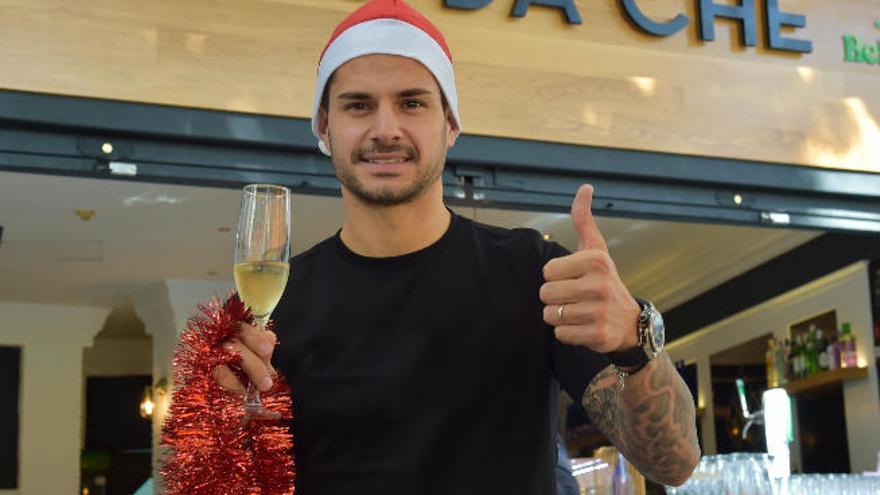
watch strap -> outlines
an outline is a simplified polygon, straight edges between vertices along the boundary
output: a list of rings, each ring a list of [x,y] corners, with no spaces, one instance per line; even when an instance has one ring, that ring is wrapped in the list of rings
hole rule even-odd
[[[645,343],[641,328],[649,322],[643,321],[645,309],[649,306],[650,303],[637,297],[634,297],[641,310],[635,330],[637,335],[638,341],[637,345],[630,349],[624,351],[610,352],[606,354],[609,359],[616,369],[629,374],[636,372],[649,363],[651,359],[645,351],[644,347]]]
[[[651,360],[640,345],[635,347],[625,351],[611,352],[606,354],[611,363],[622,370],[631,373],[635,371],[629,371],[636,368],[639,369],[647,364]]]

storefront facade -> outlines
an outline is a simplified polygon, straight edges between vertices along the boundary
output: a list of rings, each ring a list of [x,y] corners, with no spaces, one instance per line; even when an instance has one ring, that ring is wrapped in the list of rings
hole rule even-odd
[[[880,157],[875,55],[877,6],[865,0],[836,5],[812,1],[754,2],[730,11],[707,1],[680,0],[663,6],[652,2],[564,2],[557,8],[540,2],[425,0],[412,3],[436,21],[449,40],[457,72],[464,138],[451,153],[448,182],[468,185],[468,191],[449,189],[450,197],[564,209],[566,202],[552,197],[570,194],[583,179],[597,181],[599,213],[666,215],[745,223],[877,232],[876,194]],[[270,147],[277,153],[252,168],[224,162],[239,174],[272,170],[298,174],[286,182],[333,192],[336,185],[303,121],[311,114],[316,62],[330,30],[354,5],[342,0],[191,4],[184,7],[159,2],[146,9],[137,1],[71,10],[48,2],[3,5],[8,41],[0,51],[4,71],[2,117],[36,128],[90,129],[74,149],[32,149],[33,153],[65,154],[89,160],[142,162],[137,178],[191,176],[181,168],[152,172],[147,162],[170,163],[184,151],[158,157],[133,143],[104,154],[103,143],[114,136],[246,146],[256,152]],[[6,151],[20,153],[15,144],[38,136],[7,135]],[[81,163],[74,172],[100,175],[102,168]],[[237,183],[217,173],[191,179]],[[51,99],[46,94],[112,101]],[[620,182],[643,186],[628,191]]]

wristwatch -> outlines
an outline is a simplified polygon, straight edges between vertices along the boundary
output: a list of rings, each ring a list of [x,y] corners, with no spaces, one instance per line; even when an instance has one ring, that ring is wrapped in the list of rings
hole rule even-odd
[[[665,329],[662,316],[652,303],[637,299],[641,309],[637,326],[638,344],[634,348],[624,351],[606,353],[620,380],[620,387],[623,388],[625,378],[630,375],[640,370],[657,356],[663,349],[665,341]]]

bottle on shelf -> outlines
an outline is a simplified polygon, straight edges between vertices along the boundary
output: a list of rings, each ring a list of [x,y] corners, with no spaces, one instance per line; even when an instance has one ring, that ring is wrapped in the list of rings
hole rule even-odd
[[[809,340],[806,333],[801,336],[801,345],[802,349],[801,354],[801,374],[803,378],[808,377],[811,373],[811,349],[809,344]]]
[[[767,350],[765,353],[765,365],[768,389],[769,388],[779,387],[779,379],[777,375],[776,355],[777,351],[777,343],[775,339],[771,337],[767,343]]]
[[[851,332],[851,328],[849,322],[842,323],[841,350],[841,367],[853,368],[857,367],[856,344],[855,337]]]
[[[816,352],[817,347],[816,340],[816,327],[812,324],[807,332],[805,345],[806,355],[806,377],[818,373],[818,356]]]
[[[819,372],[826,371],[830,368],[829,360],[829,356],[827,352],[827,340],[824,331],[817,329],[816,338],[816,346],[818,357],[818,368]]]
[[[837,336],[833,335],[827,346],[828,362],[828,369],[832,370],[840,368],[841,364],[840,353],[840,347]]]
[[[804,377],[804,349],[802,335],[797,335],[794,340],[793,361],[793,370],[795,379],[799,379]]]
[[[789,339],[784,339],[784,346],[783,350],[784,354],[785,370],[785,375],[788,381],[795,380],[795,375],[793,366],[794,364],[794,347],[792,341]]]
[[[776,346],[774,358],[776,378],[778,382],[778,387],[786,384],[788,380],[787,361],[787,355],[788,355],[786,347],[787,345],[787,338],[784,345],[782,341],[776,341]]]

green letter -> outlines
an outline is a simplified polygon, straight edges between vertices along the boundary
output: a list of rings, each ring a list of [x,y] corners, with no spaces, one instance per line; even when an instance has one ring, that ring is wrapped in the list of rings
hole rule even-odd
[[[872,65],[876,65],[878,62],[877,54],[878,56],[878,47],[874,45],[865,45],[862,51],[862,55],[864,59],[868,64]]]
[[[851,34],[843,36],[845,55],[845,61],[859,63],[864,61],[861,55],[861,44],[859,39]]]

